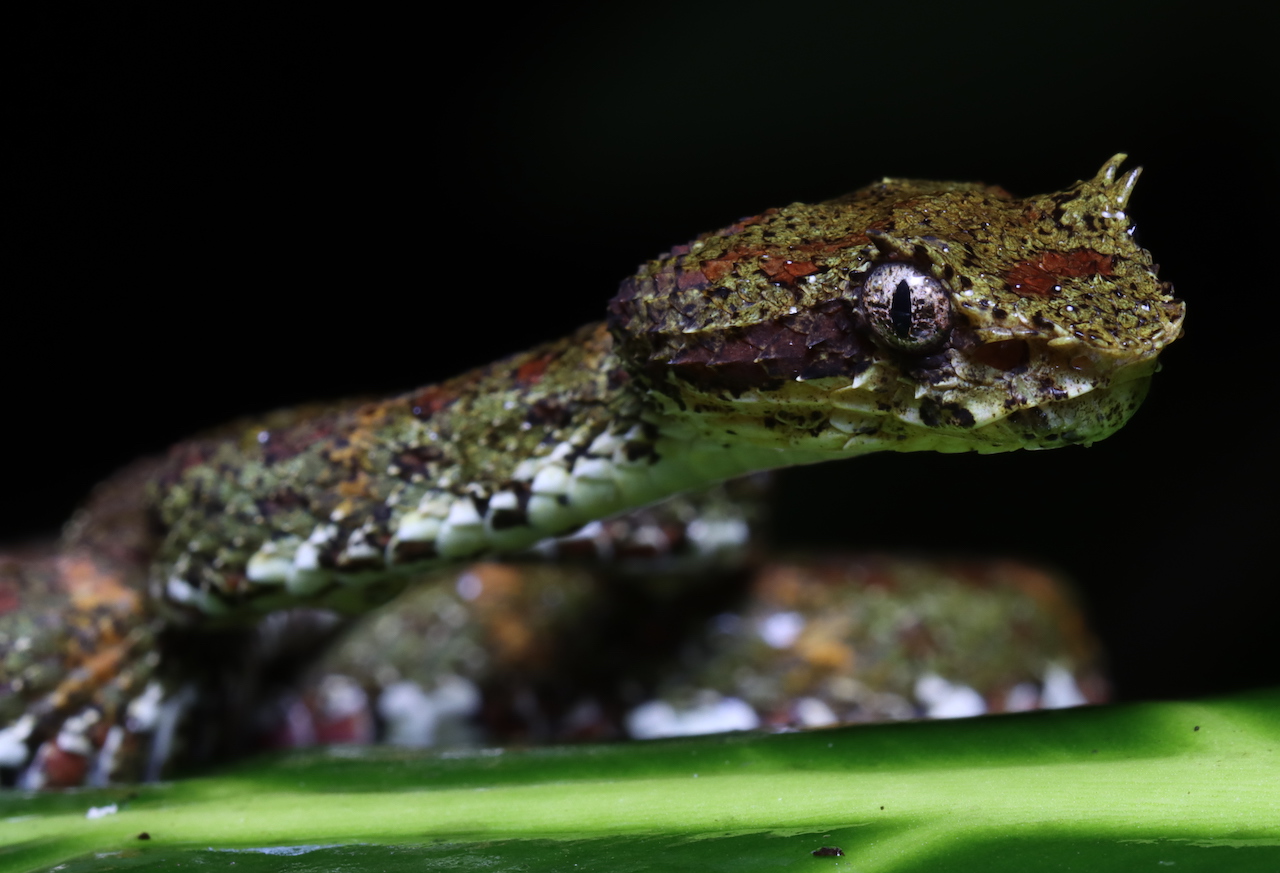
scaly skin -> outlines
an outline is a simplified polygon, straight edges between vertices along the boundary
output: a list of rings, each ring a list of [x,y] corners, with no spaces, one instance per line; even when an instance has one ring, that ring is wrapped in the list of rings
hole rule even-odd
[[[0,588],[23,607],[0,622],[6,696],[0,699],[0,758],[16,766],[72,714],[91,706],[101,726],[117,723],[150,674],[139,658],[162,625],[242,625],[274,609],[305,604],[362,612],[430,569],[487,554],[514,552],[597,519],[748,472],[885,450],[994,451],[1092,443],[1119,428],[1140,404],[1160,350],[1179,336],[1184,310],[1132,237],[1125,206],[1138,171],[1117,177],[1118,155],[1093,179],[1052,195],[1018,200],[997,187],[890,179],[822,204],[796,204],[741,220],[643,265],[610,303],[608,321],[454,379],[388,400],[286,411],[179,444],[164,459],[142,463],[102,485],[67,530],[55,557],[10,564]],[[71,610],[28,593],[36,588],[73,601]]]

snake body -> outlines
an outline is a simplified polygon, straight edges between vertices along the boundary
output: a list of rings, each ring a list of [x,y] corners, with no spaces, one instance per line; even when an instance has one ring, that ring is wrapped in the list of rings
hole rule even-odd
[[[607,321],[443,383],[378,402],[324,405],[280,412],[176,445],[165,458],[140,462],[98,487],[54,550],[0,564],[0,590],[12,606],[1,619],[0,764],[18,772],[50,741],[100,749],[104,727],[124,724],[157,671],[153,640],[162,629],[248,625],[274,610],[303,604],[361,613],[434,568],[485,555],[513,553],[604,518],[745,473],[882,451],[994,452],[1097,442],[1123,425],[1142,401],[1160,350],[1179,336],[1185,308],[1133,238],[1126,207],[1139,170],[1120,174],[1117,154],[1093,178],[1051,195],[1020,199],[989,185],[887,179],[835,200],[768,210],[678,247],[642,266],[609,303]]]

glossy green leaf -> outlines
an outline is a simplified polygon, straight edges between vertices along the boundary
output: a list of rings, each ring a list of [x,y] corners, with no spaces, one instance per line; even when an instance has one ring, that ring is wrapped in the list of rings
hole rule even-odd
[[[217,776],[135,788],[0,797],[0,870],[171,870],[178,865],[247,871],[420,870],[725,871],[824,870],[872,873],[907,871],[1144,870],[1280,871],[1280,690],[1202,702],[1131,705],[951,721],[856,727],[777,735],[739,734],[658,742],[459,754],[424,754],[383,748],[319,751],[254,762]],[[113,802],[120,812],[91,820],[84,813]],[[843,856],[816,857],[811,852],[825,846],[841,848]]]

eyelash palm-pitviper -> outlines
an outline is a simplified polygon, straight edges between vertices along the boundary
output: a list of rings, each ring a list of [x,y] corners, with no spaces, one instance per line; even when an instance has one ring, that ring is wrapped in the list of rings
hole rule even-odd
[[[94,760],[100,778],[136,776],[143,753],[130,746],[129,711],[172,695],[156,640],[251,625],[281,607],[315,606],[356,614],[386,600],[427,571],[486,555],[514,553],[601,519],[750,472],[883,451],[994,452],[1097,442],[1123,425],[1141,403],[1160,351],[1179,336],[1185,311],[1135,240],[1125,207],[1139,171],[1120,174],[1117,154],[1093,178],[1054,194],[1020,199],[989,185],[887,179],[835,200],[767,210],[681,246],[641,266],[609,303],[607,321],[452,380],[375,403],[321,405],[279,412],[179,444],[164,458],[139,462],[97,488],[55,549],[0,564],[0,592],[10,609],[0,619],[0,766],[34,784],[58,782],[37,750],[53,748]]]

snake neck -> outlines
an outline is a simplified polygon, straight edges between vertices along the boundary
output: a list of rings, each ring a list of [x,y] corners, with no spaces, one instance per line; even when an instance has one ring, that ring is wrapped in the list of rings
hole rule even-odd
[[[694,440],[663,407],[666,402],[629,375],[604,324],[589,325],[564,338],[439,384],[373,403],[307,407],[239,423],[217,433],[177,445],[147,480],[147,501],[159,542],[147,574],[150,599],[173,619],[247,618],[285,605],[316,604],[357,613],[397,592],[409,577],[479,555],[516,553],[546,538],[569,534],[584,524],[754,469],[788,462],[773,452],[729,451],[725,441]],[[76,527],[75,539],[89,542],[112,515],[91,505]]]

